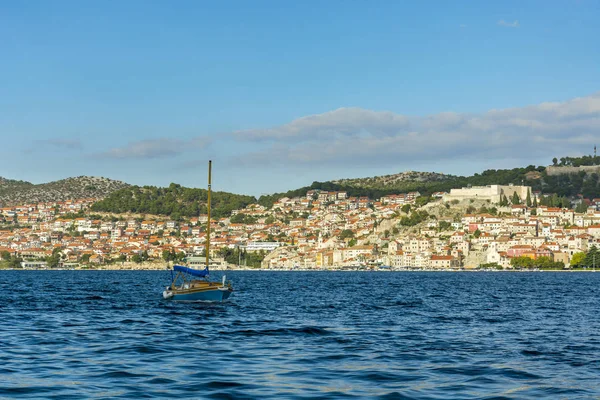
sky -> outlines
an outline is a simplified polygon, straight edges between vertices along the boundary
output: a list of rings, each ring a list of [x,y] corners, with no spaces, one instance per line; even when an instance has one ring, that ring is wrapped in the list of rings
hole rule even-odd
[[[600,129],[600,0],[522,1],[346,1],[120,1],[0,1],[0,176],[39,183],[81,175],[102,176],[134,184],[164,186],[172,182],[192,187],[206,187],[207,161],[213,159],[213,189],[258,196],[298,188],[316,181],[392,174],[412,170],[468,175],[484,170],[550,164],[553,157],[592,154]]]

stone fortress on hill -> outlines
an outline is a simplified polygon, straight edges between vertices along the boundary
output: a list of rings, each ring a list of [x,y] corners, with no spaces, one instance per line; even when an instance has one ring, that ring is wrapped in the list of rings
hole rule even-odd
[[[499,203],[504,195],[505,196],[510,199],[516,192],[520,199],[525,199],[531,190],[531,186],[499,185],[491,185],[487,186],[476,186],[457,189],[451,189],[450,193],[443,196],[443,201],[447,202],[455,200],[459,200],[459,201],[472,199],[483,200],[488,200],[493,203]]]

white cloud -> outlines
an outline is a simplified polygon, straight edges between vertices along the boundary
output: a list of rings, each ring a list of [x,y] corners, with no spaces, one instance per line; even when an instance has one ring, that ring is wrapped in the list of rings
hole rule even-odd
[[[508,22],[504,20],[499,20],[497,23],[497,25],[504,27],[512,28],[516,28],[519,27],[519,21],[517,20],[512,21],[514,22]]]
[[[509,158],[528,159],[531,155],[550,156],[593,146],[596,140],[592,133],[600,131],[600,92],[593,95],[555,103],[546,103],[518,108],[496,109],[481,114],[470,114],[446,112],[424,117],[409,117],[389,112],[378,112],[356,108],[340,109],[327,113],[304,117],[274,128],[236,132],[237,139],[257,141],[261,149],[236,157],[246,165],[307,165],[311,166],[338,165],[353,165],[383,166],[398,162],[413,162],[425,160],[479,160]]]
[[[358,136],[367,133],[374,136],[384,136],[393,135],[400,131],[406,131],[409,127],[409,121],[407,117],[386,111],[374,111],[357,108],[341,108],[321,114],[312,115],[296,119],[285,125],[267,129],[256,129],[233,132],[236,137],[243,140],[284,140],[301,142],[319,139],[325,139],[333,137]]]
[[[151,159],[156,158],[160,158],[176,156],[185,152],[192,150],[206,147],[210,142],[209,138],[203,137],[200,137],[188,140],[169,138],[150,139],[131,142],[122,147],[115,147],[98,155],[102,157],[118,159],[133,158]]]

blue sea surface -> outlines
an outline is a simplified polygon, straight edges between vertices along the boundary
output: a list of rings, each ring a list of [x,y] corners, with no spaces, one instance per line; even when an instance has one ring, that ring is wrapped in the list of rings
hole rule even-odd
[[[161,299],[162,289],[169,283],[170,273],[159,271],[0,271],[0,398],[78,399],[83,398],[274,398],[489,399],[600,398],[600,274],[587,273],[281,272],[228,271],[236,290],[228,303],[178,303]]]

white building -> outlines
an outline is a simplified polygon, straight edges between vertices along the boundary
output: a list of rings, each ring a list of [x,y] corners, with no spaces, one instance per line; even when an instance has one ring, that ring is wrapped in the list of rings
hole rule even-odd
[[[252,252],[261,251],[271,252],[282,245],[280,242],[249,242],[245,247],[246,251]]]
[[[526,198],[528,192],[531,193],[531,186],[499,185],[490,185],[488,186],[476,186],[458,189],[451,189],[450,193],[443,196],[443,202],[449,202],[453,200],[468,200],[472,199],[479,200],[489,200],[493,203],[499,203],[504,195],[509,201],[515,192],[523,202]]]

